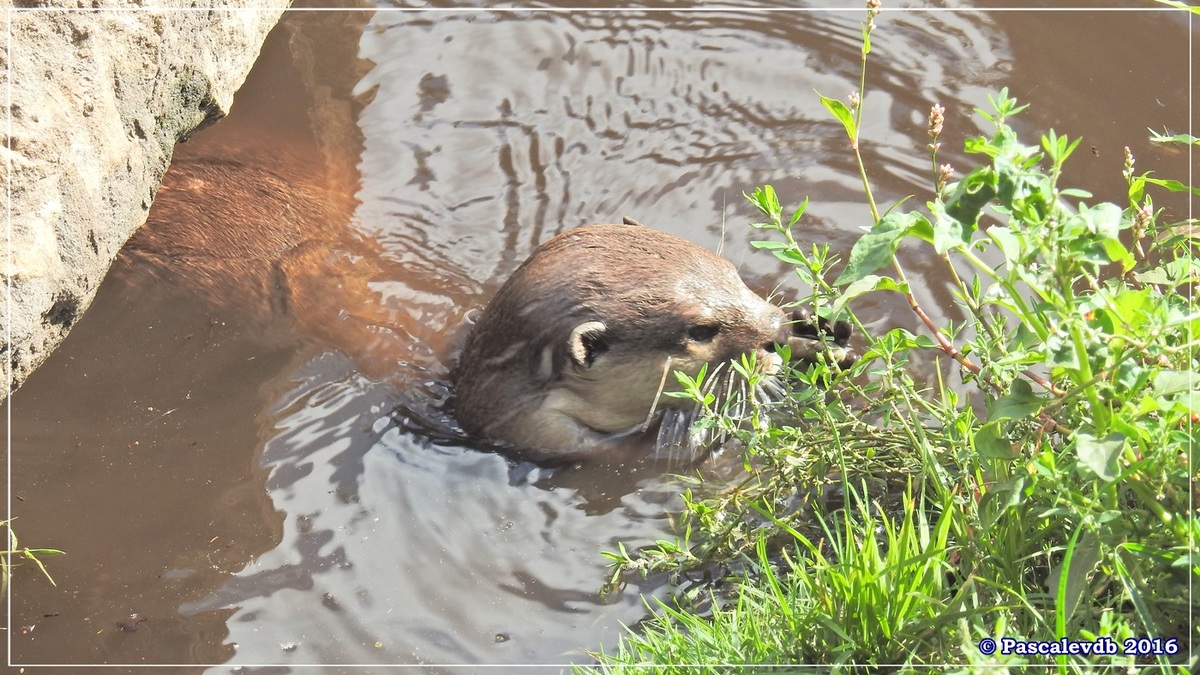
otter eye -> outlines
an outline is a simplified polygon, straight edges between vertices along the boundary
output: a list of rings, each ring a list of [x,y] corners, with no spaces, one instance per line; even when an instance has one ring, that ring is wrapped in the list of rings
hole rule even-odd
[[[688,331],[688,338],[696,342],[706,342],[710,341],[719,333],[720,325],[697,325],[692,327]]]

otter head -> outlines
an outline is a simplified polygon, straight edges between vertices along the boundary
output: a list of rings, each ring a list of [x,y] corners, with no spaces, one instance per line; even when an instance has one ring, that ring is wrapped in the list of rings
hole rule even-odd
[[[661,393],[676,389],[675,369],[695,376],[705,363],[713,366],[752,352],[767,370],[780,365],[773,346],[795,337],[786,314],[748,289],[730,262],[686,240],[637,225],[594,225],[560,234],[537,249],[502,287],[471,330],[455,374],[456,412],[466,432],[519,447],[535,458],[581,458],[623,436],[642,433],[656,422],[661,409],[678,401]]]

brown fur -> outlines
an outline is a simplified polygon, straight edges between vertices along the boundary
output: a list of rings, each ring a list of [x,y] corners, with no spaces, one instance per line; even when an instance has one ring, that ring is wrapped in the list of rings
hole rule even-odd
[[[146,223],[125,246],[123,255],[140,262],[138,269],[147,269],[203,295],[215,308],[266,320],[291,322],[299,333],[344,351],[369,376],[390,380],[398,374],[397,362],[432,362],[446,354],[448,337],[431,334],[402,307],[390,307],[370,285],[371,281],[402,277],[419,285],[411,272],[389,263],[375,241],[358,233],[350,224],[355,204],[353,183],[329,177],[306,154],[290,155],[277,148],[231,143],[196,151],[181,145],[158,193]]]

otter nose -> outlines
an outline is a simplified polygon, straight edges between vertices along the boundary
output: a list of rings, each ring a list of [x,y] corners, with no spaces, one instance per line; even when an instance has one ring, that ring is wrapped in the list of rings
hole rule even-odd
[[[759,322],[759,339],[761,339],[760,348],[769,353],[774,353],[776,346],[786,344],[791,335],[791,329],[787,316],[780,308],[768,303],[764,314]]]

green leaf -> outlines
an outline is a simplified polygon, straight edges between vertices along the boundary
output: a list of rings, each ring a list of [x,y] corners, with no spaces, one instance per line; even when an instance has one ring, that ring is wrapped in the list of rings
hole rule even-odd
[[[1117,572],[1116,576],[1120,579],[1131,602],[1143,625],[1147,627],[1155,627],[1156,623],[1138,589],[1139,585],[1126,567],[1125,560],[1125,551],[1118,551],[1118,555],[1111,556],[1110,560]],[[1136,550],[1134,544],[1126,544],[1125,549],[1130,550]]]
[[[995,157],[999,150],[993,146],[987,138],[982,136],[968,137],[964,142],[964,151],[969,154],[985,154],[991,157]],[[983,111],[977,108],[976,112],[983,114]]]
[[[763,240],[754,240],[750,242],[751,247],[760,250],[770,250],[770,251],[787,249],[791,245],[786,242],[781,241]]]
[[[932,224],[923,216],[917,215],[921,217],[916,219],[909,231],[908,235],[919,240],[932,245],[934,241],[934,233]]]
[[[979,506],[981,528],[986,532],[991,529],[1003,514],[1008,510],[1016,507],[1024,501],[1023,493],[1028,477],[1021,474],[993,487],[982,496]]]
[[[1191,187],[1181,182],[1174,180],[1159,179],[1147,177],[1143,177],[1146,183],[1157,185],[1166,189],[1171,192],[1188,192],[1195,196],[1200,196],[1200,188]]]
[[[939,200],[928,204],[933,217],[932,230],[932,243],[937,253],[941,254],[958,247],[970,244],[976,229],[975,222],[964,223],[948,215],[944,202]]]
[[[773,219],[777,219],[781,212],[781,208],[776,193],[771,185],[766,185],[760,188],[756,188],[754,195],[764,213]]]
[[[833,284],[838,286],[851,284],[875,272],[890,262],[901,242],[919,224],[929,227],[928,221],[922,214],[914,212],[901,214],[889,212],[854,244],[845,267]]]
[[[1172,568],[1180,568],[1191,567],[1196,565],[1200,565],[1200,556],[1189,552],[1186,552],[1179,556],[1171,565]]]
[[[1172,317],[1165,325],[1168,327],[1172,327],[1187,324],[1194,324],[1198,321],[1200,321],[1200,313],[1193,313],[1186,315]],[[1192,335],[1200,333],[1200,325],[1193,325],[1189,327]]]
[[[697,381],[685,373],[686,372],[675,370],[673,373],[678,382],[686,389],[698,389]]]
[[[1101,243],[1109,260],[1122,266],[1122,273],[1126,273],[1133,269],[1136,264],[1136,260],[1133,255],[1118,238],[1112,238],[1103,240]]]
[[[1196,376],[1191,372],[1171,370],[1164,370],[1157,373],[1154,379],[1152,389],[1153,395],[1157,397],[1167,396],[1193,390]]]
[[[1017,99],[1008,97],[1008,87],[1003,87],[994,97],[989,93],[988,99],[996,113],[996,123],[1001,124],[1005,118],[1013,116],[1029,107],[1029,104],[1021,105],[1017,106]]]
[[[973,436],[974,446],[977,453],[982,457],[1006,460],[1014,459],[1016,455],[1014,451],[1012,443],[1005,438],[996,422],[989,422],[978,429]]]
[[[781,261],[790,265],[801,267],[807,264],[803,254],[790,248],[785,248],[772,251],[773,255]]]
[[[1058,136],[1052,128],[1047,135],[1041,137],[1042,146],[1056,166],[1061,166],[1077,147],[1081,139],[1078,138],[1073,141],[1064,136]]]
[[[945,211],[948,216],[964,224],[974,228],[984,207],[996,196],[996,175],[989,167],[980,167],[967,174],[962,180],[952,186],[951,193],[945,204]]]
[[[1137,334],[1144,331],[1144,327],[1151,313],[1154,309],[1154,301],[1150,298],[1150,289],[1134,289],[1126,288],[1119,291],[1111,300],[1109,309],[1115,316],[1117,323],[1112,329],[1121,333],[1131,332]]]
[[[857,130],[852,111],[844,103],[839,100],[826,97],[817,92],[817,94],[825,108],[831,112],[843,125],[848,136],[852,140],[857,139]]]
[[[809,198],[806,196],[801,204],[794,213],[789,223],[789,226],[794,226],[802,216],[806,210],[809,203]]]
[[[840,315],[847,304],[851,301],[867,293],[879,290],[896,291],[903,292],[900,285],[893,278],[874,275],[868,275],[848,285],[841,294],[831,306],[830,314],[835,318]]]
[[[885,352],[895,352],[904,350],[937,348],[937,343],[927,335],[916,335],[903,328],[896,328],[886,333],[877,340],[878,344],[882,346],[882,350],[873,348],[867,352],[878,354]]]
[[[1196,265],[1194,260],[1189,256],[1167,261],[1162,265],[1143,272],[1135,272],[1135,276],[1141,283],[1172,286],[1184,283],[1194,283],[1200,280],[1200,266]]]
[[[780,219],[781,209],[775,191],[771,185],[756,188],[752,194],[741,194],[761,212],[773,221],[772,223],[756,223],[753,227],[776,229]]]
[[[1141,391],[1149,380],[1152,372],[1137,362],[1126,361],[1117,365],[1113,370],[1112,381],[1121,389],[1125,391]]]
[[[1152,129],[1148,129],[1151,135],[1150,140],[1157,143],[1179,143],[1195,145],[1200,145],[1200,138],[1189,134],[1184,133],[1172,135],[1161,134]],[[1192,9],[1197,12],[1197,7]]]
[[[1053,368],[1060,368],[1070,370],[1076,370],[1080,368],[1081,363],[1073,343],[1059,332],[1051,335],[1046,339],[1045,346],[1046,351],[1045,358],[1045,364]]]
[[[1023,243],[1026,236],[1016,234],[1009,227],[996,225],[987,228],[986,233],[998,246],[1005,257],[1005,263],[1011,267],[1019,263],[1024,255],[1024,248]]]
[[[1139,177],[1131,178],[1128,190],[1128,196],[1131,204],[1135,205],[1140,204],[1144,195],[1145,181],[1144,177]]]
[[[1085,207],[1081,206],[1078,214],[1086,224],[1089,231],[1106,238],[1116,238],[1120,235],[1123,215],[1121,208],[1111,203],[1105,202],[1092,207]]]
[[[988,423],[1011,419],[1022,419],[1037,412],[1045,405],[1046,401],[1035,394],[1027,381],[1023,379],[1017,379],[1013,381],[1009,394],[987,403],[987,419]]]
[[[1102,440],[1085,433],[1077,433],[1076,438],[1076,453],[1081,464],[1089,469],[1102,479],[1106,481],[1112,481],[1118,474],[1117,461],[1125,446],[1125,436],[1115,433]]]
[[[1089,587],[1089,578],[1092,570],[1101,560],[1100,540],[1092,533],[1077,529],[1070,540],[1062,563],[1051,570],[1046,582],[1052,596],[1056,598],[1056,629],[1060,635],[1066,635],[1066,625],[1077,609],[1080,601]]]

